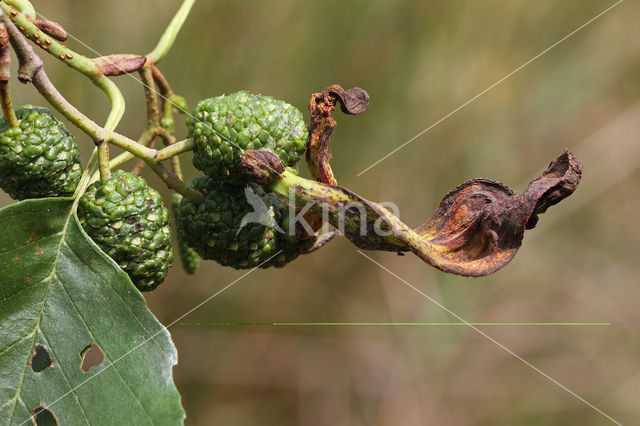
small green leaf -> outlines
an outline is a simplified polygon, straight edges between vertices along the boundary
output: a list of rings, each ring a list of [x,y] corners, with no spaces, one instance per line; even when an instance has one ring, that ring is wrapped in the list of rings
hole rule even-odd
[[[59,198],[22,201],[0,210],[0,425],[31,423],[30,417],[57,419],[59,424],[181,424],[185,416],[172,376],[172,368],[177,362],[177,354],[168,332],[149,311],[143,298],[125,273],[86,236],[75,218],[72,199]],[[91,354],[98,354],[97,360],[88,369],[85,360]]]

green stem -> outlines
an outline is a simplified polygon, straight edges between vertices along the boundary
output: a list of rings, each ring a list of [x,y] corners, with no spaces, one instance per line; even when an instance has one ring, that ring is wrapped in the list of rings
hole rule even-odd
[[[157,85],[162,95],[170,100],[174,95],[173,91],[167,79],[155,64],[151,64],[152,75],[154,81]]]
[[[100,179],[103,181],[107,180],[111,178],[111,174],[109,164],[109,148],[107,142],[103,142],[99,144],[98,149],[99,165]]]
[[[129,152],[124,152],[114,158],[110,160],[109,166],[111,170],[112,169],[121,165],[134,158],[135,156]],[[137,143],[143,146],[148,146],[155,136],[155,129],[151,128],[144,131]]]
[[[180,8],[175,15],[163,34],[155,48],[147,55],[148,61],[155,64],[159,62],[167,53],[173,44],[191,9],[195,2],[195,0],[184,0]]]
[[[95,141],[101,142],[106,141],[122,148],[136,156],[147,159],[155,159],[158,151],[146,147],[127,137],[118,133],[101,127],[83,114],[72,105],[62,96],[51,82],[41,66],[32,78],[32,82],[36,88],[45,98],[45,99],[70,121],[88,135]],[[117,122],[114,118],[109,120],[111,126]]]
[[[142,159],[138,159],[136,163],[132,169],[131,170],[132,173],[138,176],[140,176],[142,171],[146,166],[146,162]],[[153,147],[155,143],[156,139],[155,138],[150,142],[149,147]]]
[[[147,113],[148,126],[159,126],[159,113],[155,82],[152,73],[151,66],[144,66],[140,71],[141,78],[143,83]]]
[[[193,150],[194,146],[194,141],[190,138],[175,143],[170,145],[163,149],[159,150],[156,158],[157,161],[163,161],[170,158],[183,153]]]
[[[122,148],[136,156],[147,159],[154,159],[157,154],[157,150],[148,148],[125,136],[118,133],[101,127],[83,114],[67,101],[57,90],[53,85],[41,67],[33,77],[32,81],[37,90],[45,97],[45,99],[70,121],[88,135],[95,141],[101,142],[106,141]],[[116,123],[116,120],[110,119],[110,124]]]
[[[89,160],[86,168],[83,173],[74,193],[74,198],[78,198],[84,193],[87,187],[92,181],[91,177],[98,163],[98,149],[96,148],[92,153]]]
[[[104,91],[109,97],[111,105],[111,109],[104,128],[109,131],[114,131],[124,114],[125,110],[125,101],[120,90],[112,81],[105,77],[100,77],[93,82]],[[104,139],[98,142],[99,169],[100,175],[102,182],[111,178],[108,140]]]
[[[184,113],[186,109],[186,103],[183,97],[176,97],[172,90],[170,85],[167,80],[158,68],[152,64],[151,68],[154,84],[158,86],[163,97],[162,110],[162,117],[160,121],[159,135],[163,140],[166,146],[172,145],[176,143],[175,132],[175,124],[173,115],[175,106],[180,112]],[[180,159],[177,155],[171,158],[171,167],[174,173],[182,180],[183,176]],[[180,105],[173,103],[176,99],[180,101]]]
[[[19,29],[23,34],[27,38],[45,51],[63,62],[70,67],[79,71],[94,80],[100,77],[101,75],[98,65],[92,60],[77,53],[63,45],[42,31],[31,21],[27,15],[13,8],[9,5],[10,1],[5,0],[0,2],[0,7],[3,11]]]
[[[70,121],[81,130],[95,140],[105,139],[106,135],[99,125],[94,122],[79,111],[62,96],[53,85],[44,71],[40,67],[32,77],[32,82],[34,86],[46,100]]]
[[[161,129],[160,136],[164,141],[167,147],[177,144],[176,139],[172,131],[168,129],[163,127]],[[183,175],[180,161],[180,157],[175,153],[171,158],[171,166],[174,173],[181,179],[183,179]],[[185,146],[181,147],[176,147],[177,153],[182,153],[187,151]],[[169,104],[166,108],[170,115],[172,115],[172,109]],[[163,156],[168,154],[167,153],[163,153]]]
[[[103,130],[114,131],[126,111],[124,98],[118,87],[110,80],[102,74],[98,66],[92,61],[72,51],[43,32],[32,22],[24,12],[28,10],[25,4],[19,4],[17,8],[24,13],[16,12],[6,2],[0,2],[0,7],[3,11],[17,26],[24,36],[49,53],[57,57],[68,65],[89,77],[94,84],[107,94],[111,107],[104,130],[86,117],[64,99],[47,78],[43,70],[41,61],[35,61],[37,66],[31,70],[35,74],[31,77],[34,84],[47,100],[76,125],[92,137],[98,146],[98,160],[101,179],[104,180],[110,178],[109,159],[109,138],[103,134]],[[21,49],[23,54],[26,48]],[[35,17],[35,11],[32,16]],[[11,29],[15,30],[15,26]]]
[[[114,130],[125,112],[125,102],[121,92],[115,84],[102,74],[97,64],[93,61],[77,53],[61,44],[38,28],[24,13],[17,11],[10,6],[11,2],[6,0],[0,2],[0,7],[3,11],[17,27],[23,35],[47,52],[60,60],[70,67],[77,70],[91,79],[94,84],[106,93],[111,103],[112,107],[105,127],[109,130]],[[94,139],[94,141],[100,141],[100,139]],[[82,126],[81,129],[85,130]]]
[[[116,129],[125,112],[125,101],[122,93],[115,83],[108,78],[103,76],[94,80],[94,83],[108,95],[111,106],[111,109],[104,127],[107,130],[112,131]]]
[[[275,179],[268,185],[268,189],[280,195],[289,201],[295,202],[298,207],[305,207],[306,204],[316,199],[324,202],[337,212],[339,207],[348,204],[354,200],[337,187],[301,177],[288,170],[286,170]],[[312,210],[321,208],[322,204],[314,204]],[[323,213],[319,209],[316,213]]]
[[[433,266],[440,265],[440,260],[434,257],[434,250],[430,242],[422,239],[416,232],[400,222],[398,218],[380,204],[371,202],[344,188],[301,177],[290,169],[284,169],[277,156],[273,153],[257,151],[246,151],[242,159],[242,167],[244,171],[267,190],[276,193],[298,208],[309,211],[327,221],[360,248],[400,252],[412,250],[413,239],[421,241],[420,256]],[[307,229],[308,233],[314,229]],[[412,239],[408,243],[407,238]]]
[[[18,127],[20,123],[16,116],[15,112],[13,108],[9,87],[9,81],[0,81],[0,101],[3,113],[6,121],[10,127]]]
[[[5,4],[6,3],[34,20],[36,18],[36,14],[35,10],[33,6],[29,1],[25,0],[5,0]]]
[[[5,23],[0,21],[0,104],[6,121],[10,127],[16,127],[19,125],[19,121],[16,116],[12,103],[10,92],[11,62],[9,47],[9,35]]]
[[[32,35],[41,32],[29,22],[24,15],[10,8],[4,1],[0,1],[0,8],[4,13],[0,18],[7,26],[14,49],[20,60],[20,68],[19,72],[21,80],[26,82],[30,81],[49,103],[53,106],[69,120],[99,144],[106,143],[111,143],[144,160],[168,186],[194,202],[198,202],[203,199],[203,195],[193,189],[188,187],[173,173],[157,162],[158,151],[142,145],[131,139],[112,130],[118,123],[124,111],[124,103],[121,93],[114,84],[102,75],[95,75],[90,71],[97,66],[89,60],[81,61],[76,59],[77,55],[71,54],[68,64],[89,76],[97,86],[106,92],[113,103],[113,107],[107,122],[107,128],[101,127],[82,113],[65,99],[51,82],[45,72],[41,60],[24,38],[20,32],[30,33],[36,40],[48,40],[40,36],[36,37]],[[59,46],[55,41],[41,43],[37,45],[48,51],[50,46]],[[25,28],[19,31],[14,23]],[[108,160],[102,163],[109,167]]]
[[[171,171],[163,165],[154,161],[147,161],[147,165],[162,179],[169,188],[179,193],[194,203],[197,204],[201,203],[205,198],[203,194],[194,189],[189,187]]]

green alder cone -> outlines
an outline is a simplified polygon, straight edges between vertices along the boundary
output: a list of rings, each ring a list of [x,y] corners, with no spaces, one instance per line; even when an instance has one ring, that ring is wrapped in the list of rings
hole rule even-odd
[[[0,119],[0,187],[16,200],[35,198],[69,196],[73,194],[82,174],[78,148],[74,137],[61,122],[54,118],[47,108],[25,105],[16,110],[16,115],[20,122],[19,127],[10,127],[4,118]]]
[[[199,267],[200,261],[200,257],[197,252],[190,247],[184,240],[181,233],[179,231],[177,236],[178,244],[178,252],[182,267],[187,274],[192,275],[196,273]],[[179,194],[174,193],[172,199],[172,210],[177,223],[177,210],[181,200],[183,197]]]
[[[189,185],[206,195],[205,201],[196,205],[184,197],[177,208],[178,230],[186,242],[204,259],[214,260],[222,265],[242,269],[259,266],[265,268],[273,266],[280,267],[290,262],[309,249],[315,241],[315,237],[300,241],[284,232],[289,229],[285,224],[289,217],[288,207],[278,199],[264,192],[262,188],[254,184],[249,184],[243,189],[199,175],[190,181]]]
[[[302,113],[290,104],[271,97],[242,92],[210,98],[200,101],[187,121],[188,134],[195,142],[193,161],[194,166],[210,177],[225,180],[239,185],[248,181],[242,172],[240,159],[244,150],[269,149],[278,155],[285,166],[294,166],[305,151],[307,132]]]
[[[138,289],[142,291],[151,291],[163,282],[173,259],[169,218],[169,213],[157,191],[149,186],[143,178],[118,169],[110,179],[103,182],[98,181],[90,185],[78,204],[78,219],[87,233],[105,253],[109,255],[129,276]]]

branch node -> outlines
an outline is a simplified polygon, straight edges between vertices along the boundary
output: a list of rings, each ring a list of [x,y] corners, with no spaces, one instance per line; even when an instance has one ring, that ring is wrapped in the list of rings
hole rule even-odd
[[[19,81],[26,84],[32,81],[35,75],[42,66],[42,61],[38,55],[36,55],[31,45],[26,42],[21,34],[13,23],[11,19],[9,19],[5,13],[0,13],[0,19],[5,25],[9,35],[11,44],[16,53],[19,61],[18,78]],[[12,16],[14,11],[12,10]]]

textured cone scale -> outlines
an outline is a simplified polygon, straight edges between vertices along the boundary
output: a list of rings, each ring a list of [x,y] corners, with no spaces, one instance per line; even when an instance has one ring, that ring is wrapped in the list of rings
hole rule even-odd
[[[10,127],[4,118],[0,119],[0,187],[13,198],[19,200],[33,198],[68,196],[72,195],[82,174],[82,170],[79,160],[79,153],[75,139],[62,123],[52,116],[49,109],[27,105],[16,110],[16,115],[20,122],[19,127]]]
[[[316,239],[312,238],[302,241],[288,235],[286,222],[289,216],[288,207],[273,196],[266,194],[262,188],[252,183],[243,188],[217,182],[203,175],[193,178],[189,185],[206,195],[205,202],[196,205],[184,197],[177,208],[178,229],[182,238],[204,259],[214,260],[222,265],[240,269],[257,267],[283,266],[296,258],[311,247]]]
[[[144,179],[131,173],[117,170],[109,180],[92,184],[81,199],[78,208],[78,217],[84,229],[100,248],[112,258],[129,276],[138,289],[142,291],[154,290],[164,280],[173,259],[168,211],[159,193],[148,185]]]
[[[210,177],[237,184],[248,182],[247,178],[241,171],[240,159],[244,150],[269,149],[277,154],[285,166],[294,166],[304,152],[307,135],[307,129],[300,111],[288,103],[271,97],[243,92],[238,92],[233,94],[210,98],[200,101],[187,121],[188,134],[195,142],[193,165]]]

